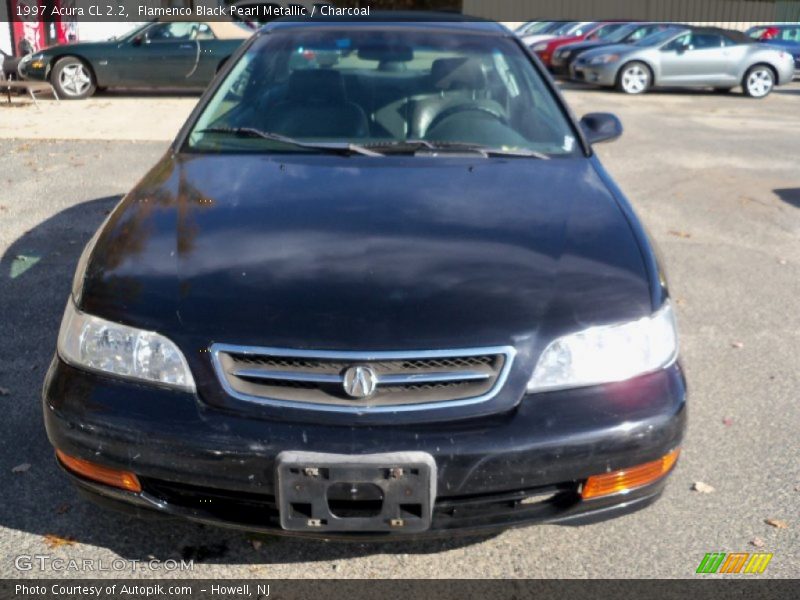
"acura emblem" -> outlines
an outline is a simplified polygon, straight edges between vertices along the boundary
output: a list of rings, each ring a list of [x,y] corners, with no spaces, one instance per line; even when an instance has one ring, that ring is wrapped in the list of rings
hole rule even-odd
[[[344,374],[343,383],[344,391],[350,396],[354,398],[364,398],[373,394],[377,385],[377,376],[372,368],[364,366],[355,366],[347,369]]]

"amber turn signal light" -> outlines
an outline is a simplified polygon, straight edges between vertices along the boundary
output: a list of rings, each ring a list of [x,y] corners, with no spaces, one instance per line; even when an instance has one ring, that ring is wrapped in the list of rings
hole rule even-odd
[[[590,476],[583,487],[581,495],[584,500],[625,492],[654,482],[667,474],[673,468],[681,449],[677,448],[660,459],[625,469],[599,475]]]
[[[109,468],[81,459],[70,456],[57,449],[56,454],[60,462],[70,471],[91,480],[96,481],[114,487],[133,492],[141,492],[141,486],[137,476],[133,473]]]

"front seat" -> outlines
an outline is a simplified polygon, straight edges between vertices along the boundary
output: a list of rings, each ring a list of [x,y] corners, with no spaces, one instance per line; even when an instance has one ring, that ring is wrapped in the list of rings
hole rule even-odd
[[[429,80],[433,93],[417,98],[414,103],[411,120],[410,135],[417,139],[422,139],[437,120],[462,108],[468,108],[501,116],[504,112],[500,104],[488,98],[488,81],[480,61],[468,57],[439,59],[433,61]]]
[[[347,100],[344,82],[341,72],[325,69],[296,70],[290,75],[286,97],[272,108],[267,116],[268,130],[291,137],[336,138],[351,138],[366,137],[370,131],[367,116],[360,106]]]

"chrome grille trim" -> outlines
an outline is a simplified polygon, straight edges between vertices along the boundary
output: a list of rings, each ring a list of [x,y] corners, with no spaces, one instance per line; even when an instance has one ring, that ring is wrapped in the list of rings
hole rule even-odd
[[[442,409],[472,405],[485,402],[496,396],[503,387],[511,369],[516,352],[513,346],[500,346],[445,350],[403,351],[351,351],[303,350],[269,347],[256,347],[214,343],[209,349],[215,372],[223,388],[228,395],[242,401],[277,407],[355,414],[404,412]],[[409,368],[418,368],[426,361],[442,360],[443,366],[464,364],[469,357],[483,357],[489,355],[502,356],[502,366],[496,376],[475,370],[460,371],[441,369],[406,374],[382,374],[378,376],[379,382],[388,391],[395,391],[398,386],[440,386],[468,384],[496,378],[487,392],[471,397],[415,403],[373,405],[354,399],[350,405],[265,397],[245,393],[233,388],[228,376],[272,380],[285,385],[342,384],[342,376],[308,370],[302,373],[270,368],[257,368],[258,364],[270,364],[298,360],[345,362],[351,365],[381,361],[409,361]],[[251,358],[254,368],[238,368],[228,374],[222,362],[222,354]]]
[[[477,381],[491,378],[490,374],[479,372],[439,372],[404,375],[395,375],[389,374],[377,375],[377,385],[399,385],[419,383],[425,383],[459,381]],[[255,369],[236,369],[232,374],[238,377],[271,380],[336,384],[344,382],[344,377],[340,375],[333,375],[322,373],[300,373],[288,371],[282,371]]]

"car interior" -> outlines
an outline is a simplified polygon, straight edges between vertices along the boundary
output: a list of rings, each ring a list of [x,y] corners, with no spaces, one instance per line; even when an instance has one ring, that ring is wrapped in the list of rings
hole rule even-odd
[[[465,142],[491,146],[531,147],[532,142],[559,149],[573,143],[564,139],[563,117],[537,86],[545,85],[520,76],[499,52],[417,52],[407,45],[366,44],[343,51],[298,46],[290,53],[276,53],[262,60],[272,61],[268,65],[255,60],[229,88],[240,92],[242,97],[231,96],[229,111],[220,110],[210,127],[249,127],[297,138],[334,138],[378,143],[382,141],[416,139]]]

